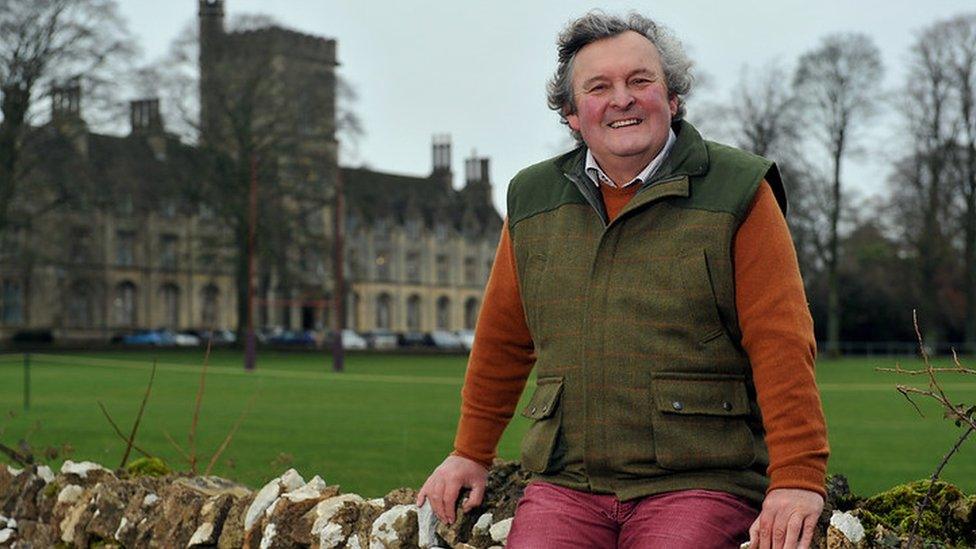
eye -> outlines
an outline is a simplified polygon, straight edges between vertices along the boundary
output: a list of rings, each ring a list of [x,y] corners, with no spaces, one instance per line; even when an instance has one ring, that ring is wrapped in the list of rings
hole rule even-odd
[[[598,83],[591,86],[587,89],[587,93],[601,93],[607,90],[608,86],[603,83]]]
[[[643,77],[639,77],[631,80],[631,85],[635,86],[639,86],[639,87],[648,85],[652,82],[649,78]]]

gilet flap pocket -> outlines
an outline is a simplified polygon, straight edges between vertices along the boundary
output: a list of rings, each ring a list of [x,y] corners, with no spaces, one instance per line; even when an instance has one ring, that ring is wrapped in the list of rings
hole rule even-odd
[[[563,377],[547,377],[541,378],[537,381],[537,386],[529,403],[522,412],[522,415],[528,418],[538,420],[547,418],[551,416],[556,407],[563,388]]]
[[[521,450],[521,460],[523,468],[531,472],[544,473],[550,468],[559,433],[561,417],[559,402],[563,387],[563,377],[545,377],[537,379],[537,386],[528,404],[522,412],[523,416],[533,420],[522,441]]]
[[[659,374],[654,376],[654,399],[659,412],[669,414],[693,415],[740,416],[749,415],[749,404],[744,378],[740,376],[727,376],[705,377],[697,374],[692,379],[675,374]]]
[[[754,436],[747,423],[750,410],[745,376],[714,374],[653,373],[654,408],[651,412],[656,460],[661,467],[672,470],[725,469],[737,469],[747,467],[755,461]]]

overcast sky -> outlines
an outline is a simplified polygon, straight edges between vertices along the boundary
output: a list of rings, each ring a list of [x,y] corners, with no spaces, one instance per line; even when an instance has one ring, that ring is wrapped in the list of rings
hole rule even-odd
[[[725,97],[738,81],[742,65],[759,66],[776,59],[790,68],[801,53],[814,48],[826,33],[856,31],[867,33],[881,49],[886,67],[885,88],[896,92],[905,75],[906,52],[920,28],[935,21],[976,9],[974,0],[761,0],[713,1],[700,0],[591,3],[573,0],[532,1],[388,0],[225,0],[226,15],[265,13],[294,30],[337,39],[341,74],[355,87],[359,96],[355,106],[367,134],[346,155],[354,165],[365,163],[377,170],[416,175],[429,174],[431,164],[430,144],[432,133],[452,134],[455,186],[462,185],[464,159],[476,148],[478,155],[490,156],[495,203],[503,213],[506,182],[521,168],[563,151],[569,143],[565,129],[545,103],[545,84],[555,67],[555,37],[567,21],[596,7],[615,14],[636,10],[670,27],[684,43],[699,71],[707,75],[704,86],[689,102],[689,119],[695,121],[695,105]],[[197,0],[119,0],[121,11],[143,50],[144,62],[162,57],[181,28],[197,18]],[[883,191],[894,139],[885,139],[885,146],[871,147],[844,174],[863,196]],[[890,135],[896,131],[893,115],[875,124]]]

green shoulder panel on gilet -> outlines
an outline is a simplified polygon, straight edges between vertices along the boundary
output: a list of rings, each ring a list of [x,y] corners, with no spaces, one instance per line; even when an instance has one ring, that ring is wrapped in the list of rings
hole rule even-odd
[[[727,212],[741,220],[747,211],[759,183],[764,179],[769,183],[784,215],[787,209],[786,195],[778,169],[772,161],[745,151],[703,139],[691,124],[681,121],[675,124],[677,139],[670,155],[654,176],[642,185],[641,193],[656,183],[688,177],[690,185],[689,196],[673,201],[674,206]],[[595,187],[584,172],[586,148],[581,147],[572,151],[546,160],[521,170],[512,180],[508,190],[507,209],[510,227],[514,227],[522,220],[567,204],[588,204],[585,186]]]

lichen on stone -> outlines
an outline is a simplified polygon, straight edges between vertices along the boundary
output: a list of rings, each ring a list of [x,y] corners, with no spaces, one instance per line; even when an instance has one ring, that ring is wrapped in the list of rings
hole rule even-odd
[[[918,538],[943,541],[950,544],[965,543],[971,544],[976,543],[976,530],[974,530],[972,513],[967,517],[957,517],[956,511],[966,503],[967,498],[956,486],[943,481],[935,481],[929,500],[919,520],[915,532]],[[916,521],[918,507],[929,491],[931,483],[926,479],[896,486],[891,489],[864,500],[858,513],[866,530],[871,531],[879,524],[907,535],[912,529]]]
[[[152,477],[158,477],[172,474],[172,471],[163,460],[157,457],[142,457],[134,460],[125,467],[125,471],[131,478],[135,478],[147,476]]]

